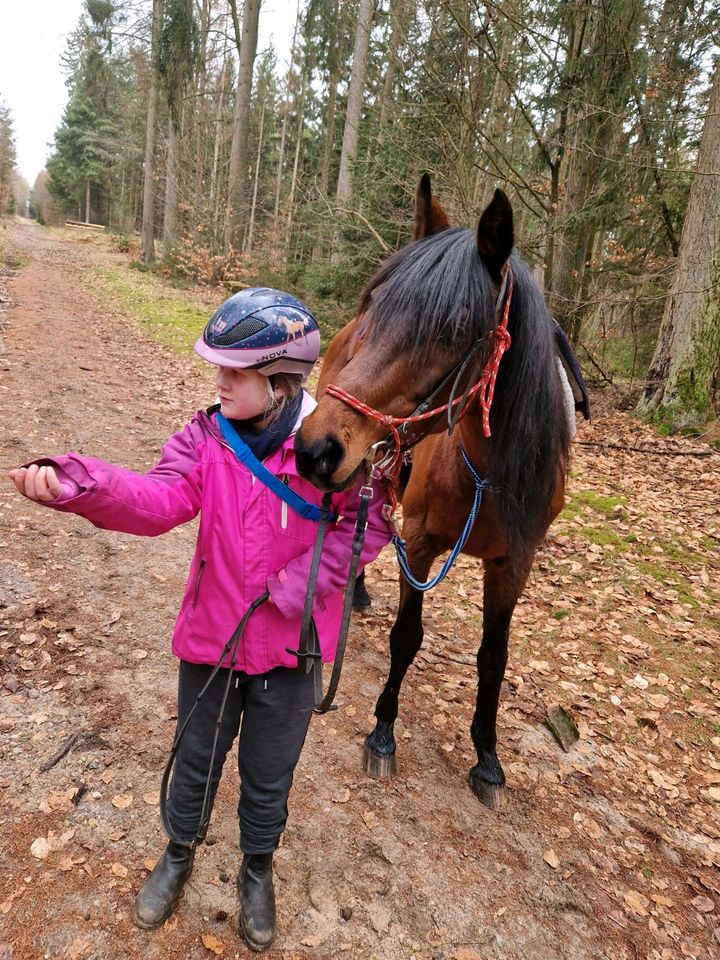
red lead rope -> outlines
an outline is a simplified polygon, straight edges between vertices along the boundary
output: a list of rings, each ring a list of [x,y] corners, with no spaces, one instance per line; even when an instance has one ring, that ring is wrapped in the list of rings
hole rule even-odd
[[[495,385],[500,362],[511,342],[511,338],[507,329],[507,325],[513,289],[513,273],[507,266],[498,304],[498,313],[502,308],[502,316],[493,333],[495,343],[493,351],[481,374],[480,380],[469,389],[465,395],[443,405],[421,414],[403,418],[384,414],[366,404],[335,384],[329,384],[325,389],[325,393],[342,401],[351,407],[388,427],[392,433],[395,444],[393,456],[383,473],[392,483],[396,478],[396,470],[399,469],[403,451],[401,440],[397,428],[401,425],[430,419],[462,402],[469,402],[474,396],[479,395],[479,403],[482,411],[483,433],[487,439],[491,436],[489,417],[494,395]]]

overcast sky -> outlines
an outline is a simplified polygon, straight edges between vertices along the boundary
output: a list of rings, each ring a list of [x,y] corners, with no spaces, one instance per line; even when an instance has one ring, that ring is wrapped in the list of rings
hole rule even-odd
[[[0,98],[10,109],[13,121],[19,171],[31,186],[46,161],[55,130],[59,124],[67,97],[65,79],[60,67],[60,58],[65,48],[67,37],[75,27],[83,8],[83,0],[0,0]],[[261,9],[259,51],[265,48],[272,37],[280,65],[287,65],[289,55],[296,4],[279,0],[265,0]]]

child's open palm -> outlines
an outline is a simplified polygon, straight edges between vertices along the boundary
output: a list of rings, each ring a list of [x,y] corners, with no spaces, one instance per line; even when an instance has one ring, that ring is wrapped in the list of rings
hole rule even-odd
[[[9,472],[8,476],[15,484],[19,492],[30,500],[44,502],[54,501],[63,490],[54,468],[50,466],[40,466],[32,464],[27,468],[23,467],[14,469]]]

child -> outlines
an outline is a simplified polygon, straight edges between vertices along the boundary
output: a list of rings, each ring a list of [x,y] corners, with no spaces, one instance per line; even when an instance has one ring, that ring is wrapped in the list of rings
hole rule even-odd
[[[313,673],[299,672],[297,658],[285,648],[297,649],[317,523],[300,515],[238,460],[219,428],[234,429],[261,462],[305,499],[319,505],[322,493],[297,475],[293,449],[294,432],[316,403],[301,387],[319,354],[320,336],[316,321],[302,301],[276,290],[258,287],[234,295],[215,312],[194,347],[199,355],[217,367],[218,405],[200,413],[166,444],[159,464],[144,475],[74,453],[39,461],[9,472],[19,491],[31,500],[86,517],[98,527],[143,535],[158,535],[201,514],[197,544],[173,636],[172,650],[179,659],[178,730],[182,727],[230,636],[253,601],[268,591],[270,598],[251,614],[232,665],[228,658],[197,705],[178,750],[166,810],[173,838],[135,899],[135,920],[141,928],[157,927],[170,915],[192,870],[196,846],[202,839],[201,817],[208,778],[211,807],[226,755],[240,729],[238,758],[241,786],[238,811],[243,858],[238,881],[241,932],[251,949],[264,950],[275,936],[275,906],[271,860],[287,821],[287,797],[309,724],[313,702]],[[358,486],[333,496],[333,512],[342,518],[328,527],[315,594],[314,613],[324,662],[334,658],[358,504]],[[381,514],[383,497],[375,494],[360,564],[373,560],[390,536]],[[213,770],[209,770],[213,741],[230,668],[234,673],[219,732]]]

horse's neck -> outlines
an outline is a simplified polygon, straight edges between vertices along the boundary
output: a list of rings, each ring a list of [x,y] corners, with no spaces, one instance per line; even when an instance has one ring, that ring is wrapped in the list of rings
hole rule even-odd
[[[470,407],[462,417],[457,427],[456,434],[469,459],[477,471],[485,476],[489,453],[488,442],[483,433],[483,426],[482,413],[476,402],[472,402]]]

